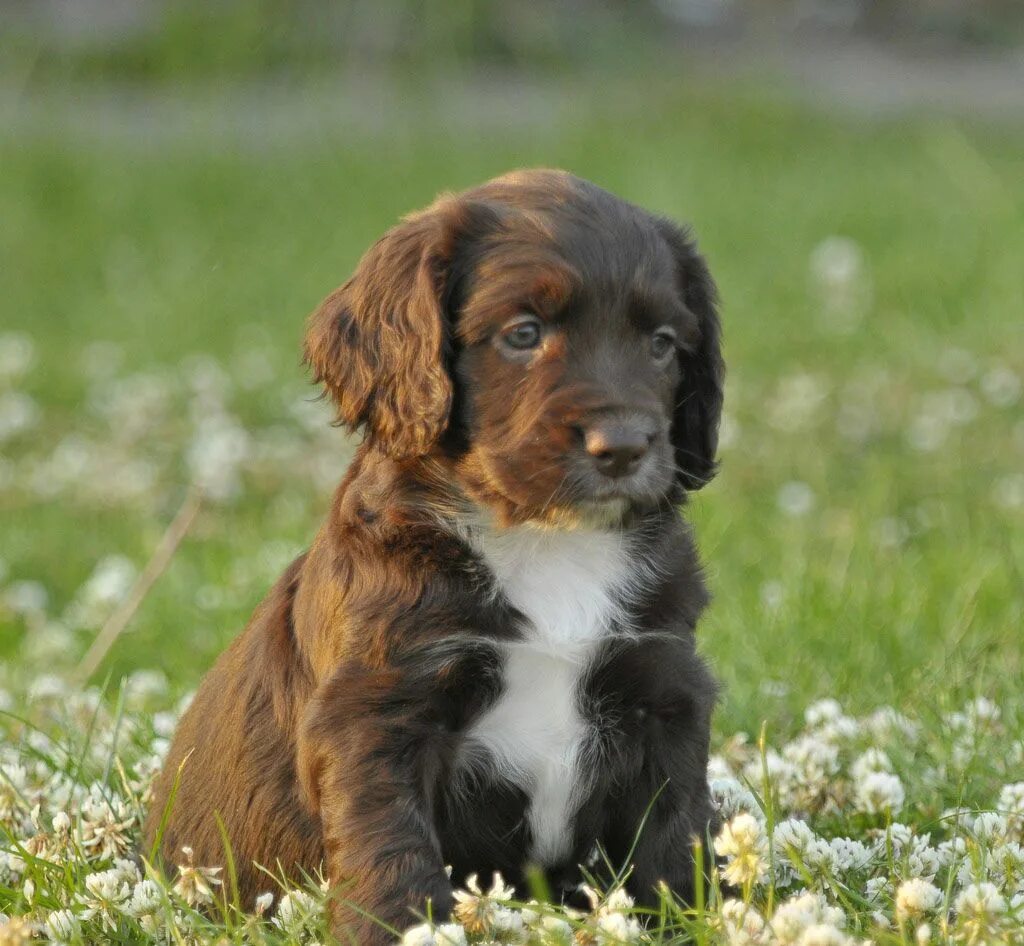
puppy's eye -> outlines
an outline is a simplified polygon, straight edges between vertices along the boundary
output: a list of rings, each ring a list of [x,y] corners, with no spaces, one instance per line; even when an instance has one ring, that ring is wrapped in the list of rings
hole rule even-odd
[[[540,344],[542,337],[542,327],[539,319],[533,316],[521,316],[506,324],[501,331],[501,340],[510,348],[521,351],[529,350],[535,348]]]
[[[662,361],[667,360],[674,350],[676,335],[671,329],[663,328],[657,331],[651,336],[650,343],[650,351],[653,358],[658,361]]]

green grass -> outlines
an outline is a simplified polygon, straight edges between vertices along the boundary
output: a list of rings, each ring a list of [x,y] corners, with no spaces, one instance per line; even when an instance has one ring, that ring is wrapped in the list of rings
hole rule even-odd
[[[689,507],[715,598],[700,628],[701,645],[725,686],[716,722],[716,744],[739,730],[792,735],[808,702],[829,695],[857,714],[891,703],[927,726],[981,694],[1004,708],[998,738],[964,770],[923,769],[914,810],[931,824],[973,782],[977,803],[991,804],[1022,734],[1024,519],[1024,401],[991,396],[995,370],[1024,376],[1024,132],[932,117],[878,121],[810,113],[753,90],[661,81],[590,90],[578,82],[573,107],[508,124],[461,117],[410,86],[400,119],[350,128],[327,124],[286,135],[252,120],[234,132],[198,120],[173,134],[116,127],[109,138],[88,125],[47,121],[47,108],[70,115],[67,100],[35,99],[35,119],[0,138],[0,333],[25,332],[35,342],[36,360],[28,374],[0,385],[32,396],[39,408],[38,423],[0,446],[0,686],[20,696],[40,674],[71,671],[103,618],[81,621],[68,609],[99,559],[119,553],[142,567],[188,488],[186,454],[204,412],[196,355],[211,357],[225,371],[222,399],[256,444],[283,450],[248,462],[236,500],[209,504],[97,676],[114,680],[137,668],[160,668],[178,693],[188,691],[242,626],[292,551],[311,541],[351,446],[337,430],[302,428],[293,408],[312,395],[299,361],[303,316],[354,267],[361,252],[397,217],[434,197],[520,165],[560,165],[652,209],[692,223],[722,288],[729,383],[721,474]],[[851,331],[834,331],[811,274],[814,251],[832,234],[852,239],[864,258]],[[161,381],[163,390],[135,427],[96,406],[132,377],[137,390]],[[91,486],[139,459],[152,465],[152,484],[132,501],[98,498]],[[103,474],[69,475],[69,439],[121,458]],[[19,581],[40,581],[50,596],[44,613],[23,617],[8,605]],[[120,346],[106,380],[90,380],[80,367],[98,341]],[[833,815],[830,827],[858,835],[874,822]],[[779,492],[813,499],[801,515],[780,508]],[[0,892],[0,911],[25,907],[14,889]],[[898,761],[912,772],[921,760],[909,750]]]
[[[723,452],[722,472],[691,509],[716,599],[700,631],[704,647],[727,686],[719,715],[724,727],[778,725],[810,697],[834,694],[859,710],[883,702],[942,702],[950,691],[1016,692],[1021,668],[1022,512],[992,503],[994,485],[1024,466],[1020,403],[996,409],[979,394],[976,376],[965,381],[979,412],[931,453],[910,449],[904,434],[922,395],[952,386],[940,366],[949,348],[971,352],[980,377],[996,362],[1024,374],[1024,134],[931,120],[872,123],[811,115],[753,95],[654,87],[646,108],[625,118],[620,102],[586,98],[567,128],[540,123],[514,132],[436,131],[428,115],[383,137],[331,129],[274,147],[212,147],[199,134],[165,145],[61,141],[45,134],[0,141],[0,196],[3,326],[28,332],[37,342],[37,365],[22,385],[44,409],[40,426],[4,447],[14,465],[45,454],[68,432],[97,429],[76,359],[89,341],[115,341],[125,349],[121,373],[168,370],[172,393],[183,385],[175,371],[183,358],[201,351],[229,365],[239,349],[256,344],[272,359],[273,377],[252,390],[231,392],[232,409],[252,428],[291,422],[281,411],[282,390],[301,395],[300,339],[305,312],[349,273],[362,250],[401,213],[512,166],[543,164],[564,166],[640,203],[693,224],[722,288],[729,380],[727,405],[740,433]],[[269,574],[244,583],[236,604],[212,614],[195,608],[196,582],[222,583],[234,563],[275,538],[299,545],[309,540],[326,505],[324,495],[291,483],[300,511],[267,517],[282,483],[252,480],[237,504],[208,512],[113,654],[112,671],[159,663],[182,687],[192,686],[266,590]],[[41,579],[60,608],[103,554],[120,553],[144,561],[185,477],[172,463],[163,499],[125,510],[5,491],[0,539],[11,578]],[[843,335],[823,328],[818,297],[809,290],[809,255],[830,234],[848,235],[862,247],[874,295],[856,331]],[[795,374],[812,374],[825,392],[820,409],[807,427],[790,434],[771,426],[769,402]],[[877,392],[865,405],[872,431],[863,443],[845,439],[835,430],[844,402],[862,397],[873,376]],[[776,509],[776,491],[790,479],[809,483],[817,502],[808,515],[791,519]],[[914,522],[929,519],[896,548],[878,546],[879,520]],[[139,438],[142,453],[181,451],[162,430]],[[762,606],[762,585],[781,582],[783,604],[769,614]],[[22,628],[14,621],[2,636],[7,657],[16,658]],[[765,679],[786,683],[787,697],[765,696]]]

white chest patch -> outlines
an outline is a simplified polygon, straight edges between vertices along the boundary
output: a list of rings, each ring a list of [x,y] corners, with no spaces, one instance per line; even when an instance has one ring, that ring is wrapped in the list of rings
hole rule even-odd
[[[529,817],[533,843],[531,854],[541,864],[554,864],[570,853],[572,823],[584,781],[579,766],[589,732],[579,709],[578,686],[598,642],[609,634],[621,612],[620,593],[627,590],[632,573],[625,536],[614,530],[545,531],[525,526],[501,530],[483,530],[472,535],[473,543],[491,568],[504,595],[528,620],[522,640],[504,646],[506,654],[502,694],[467,733],[470,744],[485,748],[501,775],[521,787],[530,797]]]

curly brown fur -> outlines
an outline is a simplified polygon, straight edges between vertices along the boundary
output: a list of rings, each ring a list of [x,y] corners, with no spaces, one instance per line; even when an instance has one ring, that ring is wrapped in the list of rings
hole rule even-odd
[[[677,507],[713,476],[723,374],[713,281],[689,237],[674,225],[563,172],[528,170],[440,200],[387,233],[309,319],[305,357],[338,407],[339,421],[365,438],[313,545],[280,579],[245,630],[208,674],[181,722],[156,789],[146,833],[153,840],[180,768],[180,785],[161,846],[168,861],[186,843],[201,863],[223,863],[222,818],[246,903],[272,884],[256,865],[296,878],[322,870],[333,886],[334,933],[370,945],[390,939],[368,916],[402,928],[430,901],[435,918],[451,910],[453,879],[498,870],[519,883],[529,862],[540,862],[557,891],[568,894],[580,880],[579,866],[599,844],[614,864],[625,860],[647,815],[632,857],[631,890],[648,901],[661,880],[686,896],[694,881],[689,841],[704,834],[712,816],[705,771],[715,685],[695,649],[694,628],[707,599],[694,544]]]

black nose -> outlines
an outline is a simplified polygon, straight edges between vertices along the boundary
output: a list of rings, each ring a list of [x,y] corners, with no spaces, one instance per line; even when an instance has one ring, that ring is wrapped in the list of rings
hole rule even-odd
[[[585,431],[585,446],[587,451],[594,459],[596,467],[602,474],[614,478],[622,477],[635,472],[654,439],[653,435],[635,425],[620,423],[598,423]]]

